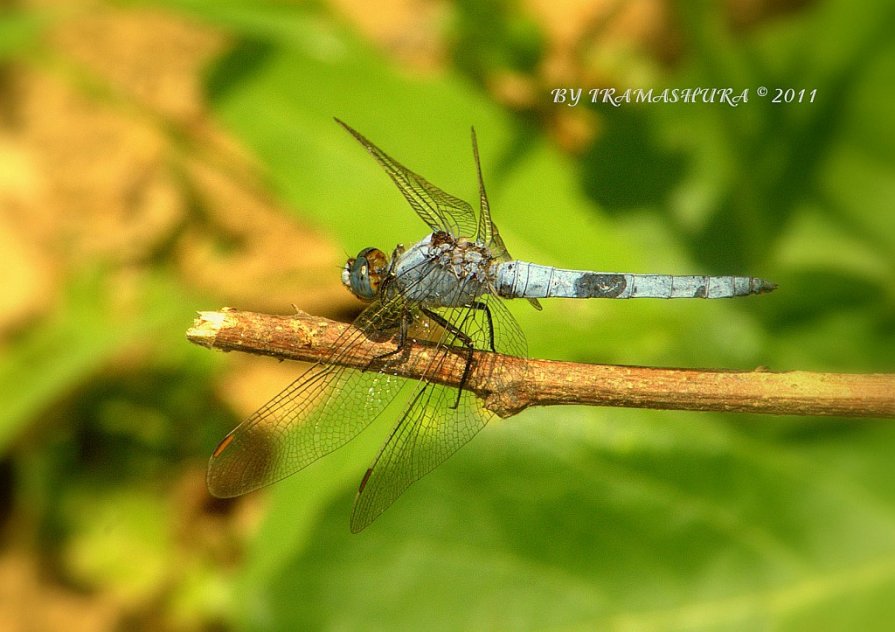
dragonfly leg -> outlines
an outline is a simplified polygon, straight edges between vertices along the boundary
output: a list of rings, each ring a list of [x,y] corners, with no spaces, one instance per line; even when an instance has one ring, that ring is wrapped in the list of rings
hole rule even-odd
[[[475,348],[472,340],[466,333],[436,312],[426,308],[421,308],[425,314],[462,343],[466,354],[464,371],[460,383],[458,387],[457,398],[452,408],[454,409],[458,408],[462,391],[466,384],[471,368],[473,355]]]
[[[470,304],[470,307],[483,311],[485,314],[487,319],[489,338],[489,343],[491,351],[496,353],[494,334],[494,330],[491,312],[487,304],[477,301]]]
[[[392,350],[379,355],[371,359],[363,371],[370,371],[376,364],[380,368],[394,361],[387,359],[400,354],[405,353],[410,349],[406,344],[408,337],[408,330],[412,317],[409,310],[404,310],[402,315],[398,333],[399,338],[396,347]],[[395,360],[396,365],[401,362]]]

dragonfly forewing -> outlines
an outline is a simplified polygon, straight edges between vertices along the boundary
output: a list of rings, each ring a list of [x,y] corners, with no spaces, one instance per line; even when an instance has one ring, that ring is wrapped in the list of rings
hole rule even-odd
[[[221,441],[210,459],[207,480],[210,493],[219,497],[237,496],[280,480],[300,470],[345,444],[363,430],[395,397],[405,382],[390,373],[388,362],[365,371],[339,366],[340,357],[352,353],[363,337],[380,337],[397,332],[396,314],[402,309],[396,299],[388,303],[378,302],[371,304],[340,337],[328,359],[313,365],[289,386],[263,406]]]
[[[349,132],[357,141],[361,143],[387,173],[414,210],[433,231],[445,231],[456,237],[468,237],[474,235],[476,230],[476,216],[471,206],[466,202],[447,193],[393,159],[365,137],[336,117],[336,122]]]

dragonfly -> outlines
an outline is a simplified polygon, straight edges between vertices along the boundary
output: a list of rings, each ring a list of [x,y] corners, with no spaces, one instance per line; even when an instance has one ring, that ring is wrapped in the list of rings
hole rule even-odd
[[[463,387],[478,351],[526,357],[527,347],[524,334],[503,300],[523,297],[540,310],[539,298],[724,298],[769,292],[777,286],[761,278],[738,276],[688,276],[599,272],[561,269],[512,259],[492,218],[473,127],[472,148],[478,182],[478,214],[467,202],[449,194],[402,165],[342,120],[335,119],[381,166],[431,232],[409,248],[398,245],[389,256],[377,248],[366,248],[347,261],[340,275],[344,286],[368,305],[324,357],[232,431],[217,446],[210,459],[207,477],[208,490],[216,497],[235,497],[268,485],[296,473],[355,438],[404,390],[410,391],[402,414],[359,484],[350,521],[351,532],[360,532],[391,506],[408,487],[442,463],[477,434],[493,415],[478,396]],[[361,369],[344,367],[340,360],[366,339],[393,340],[396,347]],[[461,384],[451,386],[432,379],[451,355],[466,360]],[[430,354],[403,353],[414,340],[429,344]],[[397,376],[399,364],[403,374],[423,375],[418,381]]]

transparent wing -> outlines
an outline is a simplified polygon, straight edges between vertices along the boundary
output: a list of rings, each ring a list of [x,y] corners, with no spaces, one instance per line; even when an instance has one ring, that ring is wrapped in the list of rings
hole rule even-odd
[[[488,247],[493,257],[499,261],[511,261],[512,257],[509,253],[496,225],[491,218],[490,207],[483,179],[475,130],[472,127],[471,131],[474,159],[479,187],[480,209],[476,239],[478,243]],[[527,300],[537,309],[542,310],[541,306],[537,299],[531,298]]]
[[[335,365],[340,355],[347,352],[365,336],[382,336],[384,332],[396,331],[403,305],[398,300],[387,303],[375,302],[363,312],[337,342],[330,357],[311,366],[297,379],[224,438],[213,453],[209,463],[207,482],[210,492],[217,497],[230,497],[240,495],[275,482],[290,475],[343,445],[359,433],[392,401],[406,381],[383,370],[366,372]]]
[[[351,532],[357,533],[367,527],[414,482],[442,463],[486,425],[492,413],[482,408],[482,403],[474,394],[464,391],[460,396],[458,408],[451,408],[457,401],[457,389],[429,383],[417,392],[410,407],[394,430],[363,482],[356,499],[350,523]]]
[[[337,122],[359,141],[384,169],[416,212],[433,231],[444,231],[454,236],[471,238],[475,235],[476,227],[475,213],[469,204],[443,191],[422,177],[408,169],[390,157],[365,137],[336,117]]]
[[[365,338],[380,339],[396,335],[403,320],[409,320],[409,336],[421,340],[441,340],[445,335],[438,326],[428,321],[417,305],[410,304],[398,294],[387,301],[377,300],[364,310],[339,339],[328,357],[310,367],[291,384],[225,437],[214,451],[209,462],[207,481],[210,492],[217,497],[237,496],[278,481],[300,470],[345,444],[367,427],[409,381],[394,375],[397,365],[424,373],[423,369],[431,366],[431,356],[396,354],[374,369],[366,371],[339,366],[341,356],[348,353]],[[416,283],[426,283],[428,275],[422,275]],[[471,332],[481,325],[469,325]],[[428,367],[411,365],[424,362]],[[495,299],[499,309],[504,307]]]
[[[360,485],[351,520],[351,530],[356,533],[364,529],[397,499],[411,484],[432,470],[452,455],[486,425],[493,413],[483,407],[483,402],[474,394],[466,390],[458,392],[458,388],[427,382],[423,379],[419,383],[407,408]],[[524,333],[499,299],[488,294],[480,301],[489,309],[453,308],[439,310],[440,314],[469,338],[476,349],[489,349],[493,325],[495,348],[502,353],[523,356],[527,353]],[[450,354],[462,353],[463,345],[456,334],[444,330],[439,346],[426,369],[435,372]]]
[[[474,159],[479,187],[480,209],[476,238],[478,243],[489,247],[493,256],[497,259],[502,261],[509,260],[509,255],[504,244],[490,215],[490,208],[483,179],[477,142],[477,137],[473,126],[471,133]]]

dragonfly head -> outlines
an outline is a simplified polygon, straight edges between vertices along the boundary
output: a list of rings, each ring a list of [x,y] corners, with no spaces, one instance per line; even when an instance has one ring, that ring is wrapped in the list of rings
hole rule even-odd
[[[388,264],[388,259],[382,251],[375,248],[365,248],[354,258],[350,258],[346,263],[341,276],[342,282],[352,293],[363,300],[370,301],[376,297],[381,283],[387,274]]]

